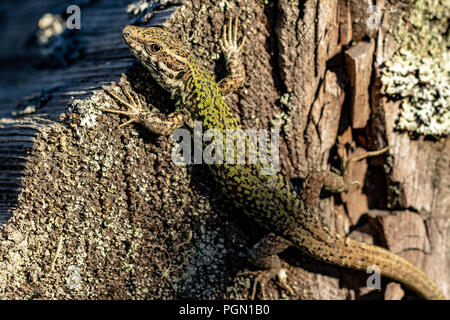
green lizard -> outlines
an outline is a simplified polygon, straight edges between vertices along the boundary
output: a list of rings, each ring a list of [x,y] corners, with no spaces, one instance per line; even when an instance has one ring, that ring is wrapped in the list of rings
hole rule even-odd
[[[210,168],[223,192],[237,208],[255,221],[259,225],[270,233],[253,247],[250,252],[250,259],[257,266],[265,270],[256,279],[252,294],[258,281],[263,291],[267,280],[278,275],[280,280],[288,290],[292,291],[281,276],[282,269],[278,254],[290,245],[321,261],[366,272],[368,266],[377,265],[383,275],[400,282],[427,299],[445,299],[445,295],[435,283],[423,272],[404,259],[383,248],[361,243],[332,232],[319,221],[310,209],[319,197],[322,187],[333,192],[344,192],[352,183],[351,171],[353,161],[385,152],[388,147],[345,162],[345,169],[342,176],[331,172],[323,171],[314,171],[308,176],[301,192],[297,193],[288,178],[281,172],[270,175],[261,175],[261,169],[265,164],[258,162],[254,164],[211,164]],[[185,125],[191,128],[194,121],[200,121],[205,129],[216,129],[224,133],[228,129],[237,129],[242,128],[223,98],[242,85],[245,79],[245,71],[239,55],[245,41],[245,37],[239,46],[237,42],[237,19],[233,26],[231,18],[229,26],[224,28],[221,44],[225,54],[229,75],[217,83],[209,72],[198,59],[186,46],[175,39],[166,29],[159,27],[146,28],[126,25],[121,36],[137,59],[147,68],[158,83],[176,99],[177,110],[168,116],[164,116],[145,111],[139,103],[135,103],[129,92],[122,88],[128,99],[124,99],[112,90],[104,88],[113,98],[128,107],[127,111],[112,109],[102,109],[103,111],[121,114],[131,117],[122,126],[136,121],[152,132],[163,135],[169,135],[178,128]]]

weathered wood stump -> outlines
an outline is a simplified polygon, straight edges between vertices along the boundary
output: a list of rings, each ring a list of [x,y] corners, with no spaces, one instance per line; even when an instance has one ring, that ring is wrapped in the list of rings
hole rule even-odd
[[[395,129],[400,102],[390,100],[382,94],[379,70],[394,52],[394,40],[388,31],[394,29],[396,18],[390,9],[408,10],[395,3],[383,5],[382,28],[370,29],[364,21],[371,15],[366,10],[372,1],[320,0],[305,1],[195,0],[162,5],[157,1],[147,1],[148,8],[136,5],[128,16],[122,1],[81,1],[81,29],[63,33],[60,44],[45,48],[33,39],[44,13],[64,14],[67,8],[55,0],[23,2],[19,10],[13,1],[4,1],[0,8],[3,35],[0,39],[0,176],[0,298],[116,299],[173,298],[248,298],[251,293],[251,278],[237,274],[253,267],[246,260],[246,250],[265,233],[228,205],[212,182],[206,167],[199,165],[177,166],[169,159],[174,143],[168,138],[153,136],[137,125],[118,128],[125,118],[100,112],[99,107],[116,107],[110,97],[101,90],[101,86],[120,81],[131,86],[143,101],[164,112],[173,110],[173,103],[132,56],[120,38],[122,28],[128,23],[163,23],[181,39],[187,41],[209,69],[220,78],[225,70],[218,43],[224,22],[232,15],[239,16],[241,33],[249,38],[242,52],[247,75],[246,85],[226,99],[245,128],[281,128],[281,165],[291,178],[305,177],[308,171],[315,168],[329,169],[340,164],[335,146],[338,141],[349,145],[353,155],[391,145],[388,155],[362,161],[355,166],[354,176],[364,186],[340,195],[324,195],[316,214],[332,229],[354,238],[387,247],[425,270],[447,292],[450,284],[449,183],[450,150],[448,138],[416,138]],[[390,283],[385,291],[366,291],[367,275],[327,265],[304,256],[296,250],[290,248],[282,256],[295,296],[290,296],[271,281],[267,289],[269,297],[295,299],[402,298],[402,289]]]

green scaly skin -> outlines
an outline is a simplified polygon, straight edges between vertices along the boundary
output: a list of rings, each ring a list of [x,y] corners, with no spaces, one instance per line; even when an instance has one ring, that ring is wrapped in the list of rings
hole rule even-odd
[[[291,245],[321,261],[366,272],[368,266],[375,265],[380,268],[382,275],[397,280],[427,299],[445,299],[445,296],[438,286],[423,272],[404,259],[382,248],[357,242],[334,233],[320,223],[307,207],[305,203],[293,187],[290,181],[282,172],[272,175],[261,175],[262,163],[251,165],[240,165],[214,164],[209,166],[223,192],[234,204],[238,209],[246,214],[263,228],[289,241]],[[135,121],[140,123],[148,129],[159,134],[169,134],[184,123],[191,128],[194,121],[201,121],[204,130],[215,129],[220,131],[226,140],[226,129],[241,129],[240,125],[223,97],[241,84],[244,78],[238,55],[240,48],[236,43],[236,33],[232,34],[231,22],[227,35],[224,30],[224,39],[227,61],[232,75],[218,84],[209,72],[187,47],[172,37],[168,31],[158,27],[144,28],[132,26],[125,27],[123,37],[132,52],[142,64],[146,66],[158,83],[172,94],[177,103],[177,111],[166,118],[149,113],[124,101],[110,91],[110,94],[128,106],[133,111],[104,110],[126,115],[132,118],[127,123]],[[337,178],[328,173],[330,186],[337,183]],[[347,180],[343,185],[335,190],[341,190],[349,185]],[[319,183],[311,180],[312,185]],[[236,23],[234,32],[238,29]]]

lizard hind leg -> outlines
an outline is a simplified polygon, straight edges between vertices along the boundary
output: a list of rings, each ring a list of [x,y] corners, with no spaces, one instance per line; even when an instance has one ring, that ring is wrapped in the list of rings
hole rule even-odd
[[[252,301],[255,298],[258,285],[258,283],[264,300],[266,297],[265,286],[270,279],[277,277],[280,284],[283,287],[292,295],[296,292],[287,284],[286,279],[285,271],[281,266],[281,261],[277,255],[291,245],[290,241],[283,238],[272,233],[270,233],[263,238],[257,243],[254,246],[249,252],[249,261],[262,270],[243,272],[239,275],[251,274],[256,276],[253,284],[251,296]]]
[[[352,180],[353,163],[369,157],[377,156],[387,151],[390,147],[390,146],[374,151],[367,152],[357,157],[347,159],[347,153],[342,145],[340,148],[343,153],[342,158],[342,173],[340,174],[334,172],[323,170],[317,170],[310,172],[305,180],[301,193],[301,197],[308,208],[313,208],[319,199],[322,188],[334,193],[345,192],[353,185],[358,185],[361,187],[359,182]]]

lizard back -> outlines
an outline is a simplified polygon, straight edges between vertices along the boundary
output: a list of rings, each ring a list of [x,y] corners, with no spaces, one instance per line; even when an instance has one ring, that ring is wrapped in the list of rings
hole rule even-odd
[[[445,299],[443,292],[425,273],[404,259],[383,248],[362,243],[341,236],[329,230],[306,208],[305,204],[294,189],[289,179],[280,171],[270,175],[261,175],[261,169],[268,165],[259,161],[253,164],[240,164],[214,163],[210,165],[212,173],[226,196],[241,210],[261,226],[269,231],[274,232],[288,240],[296,247],[311,256],[325,262],[366,272],[368,266],[377,265],[385,276],[401,282],[427,299]],[[133,53],[149,70],[158,83],[172,94],[178,100],[177,109],[184,114],[186,124],[191,128],[194,121],[200,121],[206,130],[211,129],[220,132],[225,143],[227,138],[226,131],[242,129],[240,125],[222,96],[220,88],[210,73],[187,47],[176,39],[166,30],[154,27],[146,28],[127,26],[123,32],[123,38]],[[245,144],[249,147],[253,142],[246,137]],[[226,159],[226,155],[222,149],[222,159]]]

